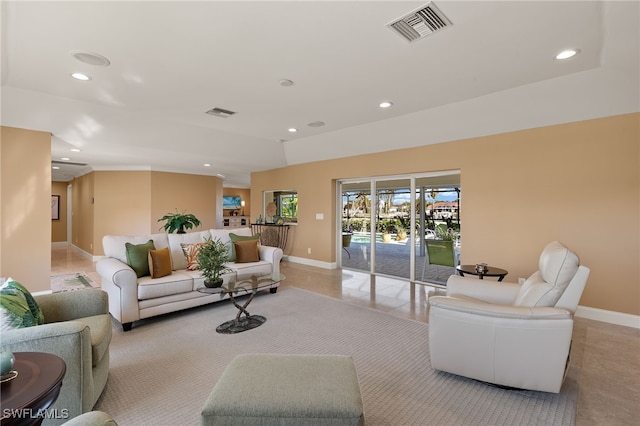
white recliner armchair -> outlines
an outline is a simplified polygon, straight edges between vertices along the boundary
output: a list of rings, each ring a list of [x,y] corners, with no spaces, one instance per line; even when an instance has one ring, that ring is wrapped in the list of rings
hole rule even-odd
[[[542,252],[539,261],[539,269],[522,284],[481,280],[474,277],[451,276],[447,283],[447,295],[430,297],[429,328],[429,345],[431,365],[435,369],[491,383],[509,387],[558,393],[563,383],[568,365],[573,327],[573,316],[590,272],[588,268],[579,264],[579,257],[557,241],[547,245]]]

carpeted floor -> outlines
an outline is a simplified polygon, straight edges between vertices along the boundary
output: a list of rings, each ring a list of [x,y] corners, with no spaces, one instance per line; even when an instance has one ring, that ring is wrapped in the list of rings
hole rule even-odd
[[[227,301],[136,323],[130,332],[124,333],[114,322],[114,334],[111,346],[111,366],[108,384],[95,409],[106,411],[122,426],[137,425],[199,425],[201,408],[215,383],[233,357],[240,353],[344,354],[353,356],[361,386],[367,425],[574,425],[576,393],[575,383],[566,381],[559,395],[529,391],[509,391],[468,379],[433,370],[430,366],[428,351],[428,328],[426,324],[395,317],[368,308],[349,305],[338,300],[294,288],[283,288],[274,295],[267,292],[258,295],[249,307],[251,313],[267,316],[267,322],[258,328],[235,335],[222,335],[214,332],[217,325],[235,316],[236,309]]]

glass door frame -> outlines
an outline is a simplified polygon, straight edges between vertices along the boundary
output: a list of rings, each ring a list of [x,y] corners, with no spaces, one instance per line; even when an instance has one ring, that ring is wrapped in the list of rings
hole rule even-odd
[[[425,192],[423,187],[417,188],[417,179],[429,178],[456,174],[461,175],[460,170],[445,170],[447,171],[417,173],[402,175],[377,176],[362,178],[340,179],[336,180],[336,195],[337,199],[336,206],[336,264],[338,268],[342,268],[342,245],[343,197],[343,184],[358,183],[364,183],[368,181],[372,207],[369,212],[370,218],[370,240],[371,262],[369,266],[369,271],[363,271],[372,275],[387,276],[405,280],[407,278],[376,272],[376,245],[377,211],[373,206],[378,206],[378,196],[377,191],[379,182],[399,180],[409,180],[410,198],[410,228],[408,234],[410,250],[409,255],[409,282],[422,282],[416,278],[416,238],[418,238],[416,224],[419,220],[421,224],[420,232],[424,232],[423,228],[425,223],[424,214],[424,205],[420,217],[416,214],[418,210],[416,205],[417,201],[416,191],[420,188],[420,201],[425,204]],[[420,243],[420,253],[424,252],[423,242]]]

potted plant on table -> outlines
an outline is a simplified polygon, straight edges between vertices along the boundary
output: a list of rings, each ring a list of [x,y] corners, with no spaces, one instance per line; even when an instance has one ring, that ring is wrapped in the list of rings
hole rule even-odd
[[[229,247],[219,239],[206,238],[204,243],[200,248],[196,257],[196,260],[204,278],[204,283],[206,287],[211,288],[220,287],[223,283],[222,275],[231,271],[225,265],[229,260]]]
[[[164,229],[168,233],[172,233],[176,230],[178,234],[182,234],[186,233],[185,229],[191,229],[194,227],[200,226],[200,221],[192,214],[182,213],[178,213],[176,209],[176,213],[168,213],[158,220],[158,222],[164,221],[166,222],[161,229]]]

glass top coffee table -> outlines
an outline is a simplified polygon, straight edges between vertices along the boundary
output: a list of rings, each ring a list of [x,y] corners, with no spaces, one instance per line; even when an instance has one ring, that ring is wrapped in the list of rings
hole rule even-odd
[[[201,293],[227,295],[238,311],[236,318],[225,322],[219,325],[216,329],[217,332],[223,334],[233,334],[238,333],[258,327],[266,321],[266,317],[259,315],[251,315],[246,309],[256,295],[258,291],[269,288],[271,293],[276,293],[278,284],[286,278],[283,274],[248,275],[238,276],[234,273],[221,287],[213,288],[202,287],[197,289]],[[249,295],[249,298],[241,305],[236,299],[237,296]]]

